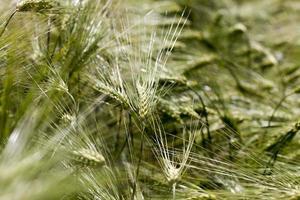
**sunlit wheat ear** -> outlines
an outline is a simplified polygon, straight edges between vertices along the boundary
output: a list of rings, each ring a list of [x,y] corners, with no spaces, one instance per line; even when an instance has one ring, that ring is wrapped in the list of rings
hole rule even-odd
[[[50,101],[48,102],[52,105],[56,112],[56,115],[61,117],[63,123],[68,124],[69,122],[74,125],[76,125],[77,121],[75,114],[78,112],[78,108],[75,100],[71,93],[69,92],[67,84],[64,81],[60,76],[58,72],[53,68],[52,67],[48,67],[50,71],[48,79],[44,83],[40,83],[40,84],[36,82],[30,73],[27,73],[28,75],[36,86],[38,91],[37,90],[38,97],[37,95],[36,101],[43,100]],[[74,113],[70,113],[70,109],[74,111]],[[66,94],[65,98],[66,97],[65,101],[63,101],[64,97]],[[72,102],[71,106],[67,103]]]
[[[73,133],[72,132],[66,133],[60,132],[62,133],[57,133],[62,135],[57,139],[61,140],[57,142],[54,153],[56,153],[60,151],[64,151],[66,154],[66,156],[71,163],[70,164],[71,167],[102,167],[106,164],[106,160],[101,151],[96,145],[98,144],[94,142],[87,136],[83,136],[83,134]]]
[[[143,27],[147,42],[136,40],[136,35],[129,30],[128,30],[127,26],[119,33],[114,33],[117,40],[116,48],[117,56],[107,63],[100,55],[95,63],[98,67],[96,75],[89,76],[89,80],[93,81],[94,88],[99,91],[109,96],[125,107],[130,109],[142,119],[143,119],[153,111],[157,102],[156,95],[162,95],[167,89],[163,87],[159,88],[159,80],[162,73],[166,70],[165,66],[169,56],[174,47],[178,37],[186,21],[182,17],[180,21],[177,25],[173,25],[164,33],[164,38],[159,38],[154,30],[150,36],[146,31],[150,27]],[[146,16],[144,20],[147,20]]]
[[[97,151],[86,148],[84,149],[85,148],[81,149],[80,149],[72,151],[73,156],[74,154],[74,159],[81,163],[85,166],[100,166],[105,165],[105,159],[101,153]]]
[[[119,68],[120,73],[123,78],[125,85],[125,89],[130,100],[132,110],[142,119],[151,114],[155,109],[157,102],[157,96],[162,96],[169,88],[159,86],[159,81],[163,73],[166,73],[166,63],[174,47],[186,21],[182,16],[177,25],[171,25],[166,31],[162,33],[162,37],[156,32],[161,32],[145,25],[149,19],[145,16],[135,27],[131,28],[134,30],[126,30],[127,25],[125,25],[124,31],[120,33],[116,33],[116,36],[118,44],[117,51],[120,52],[120,59],[118,59],[119,65],[122,66],[122,69]],[[137,37],[135,31],[136,29],[141,30],[142,34],[142,37]]]
[[[62,143],[62,148],[69,154],[72,161],[75,161],[74,165],[79,164],[80,166],[87,167],[101,167],[106,164],[106,160],[101,150],[102,145],[100,141],[95,139],[88,131],[88,129],[81,126],[78,126],[65,137],[61,143]]]
[[[16,8],[17,11],[20,12],[36,12],[43,13],[50,10],[58,7],[59,6],[59,2],[56,0],[20,0],[17,5]]]
[[[95,83],[94,86],[95,89],[107,95],[115,100],[126,108],[131,107],[131,103],[126,92],[126,86],[118,66],[116,66],[112,69],[109,68],[112,67],[107,64],[103,64],[106,66],[103,66],[102,70],[98,69],[96,73],[96,77],[90,76],[89,75],[90,79],[91,80]]]
[[[105,165],[106,161],[105,157],[102,152],[104,148],[103,142],[101,140],[100,135],[96,139],[92,134],[92,132],[95,131],[92,127],[86,125],[88,116],[93,112],[94,108],[102,103],[102,96],[88,107],[76,114],[71,112],[65,108],[63,104],[59,105],[56,108],[60,114],[58,116],[60,120],[60,123],[55,122],[51,125],[51,129],[54,135],[50,137],[45,133],[43,134],[45,138],[40,143],[45,143],[48,149],[52,149],[52,154],[55,155],[60,152],[64,152],[66,160],[70,162],[70,166],[75,166],[77,165],[86,167],[91,166],[97,167]],[[62,108],[60,109],[60,105]]]
[[[163,73],[167,72],[166,65],[169,57],[186,22],[182,15],[174,30],[173,27],[173,23],[166,34],[161,46],[159,46],[159,52],[155,55],[154,48],[155,50],[155,43],[159,42],[155,32],[151,34],[150,42],[148,45],[145,63],[146,68],[142,67],[141,72],[137,75],[138,79],[136,81],[136,87],[138,90],[139,99],[140,99],[138,106],[139,113],[142,118],[146,117],[147,114],[152,112],[156,106],[157,102],[156,96],[162,96],[169,89],[164,86],[159,88],[159,81]]]
[[[170,142],[168,142],[166,133],[158,126],[154,124],[155,136],[155,143],[156,141],[155,151],[154,151],[156,155],[160,165],[167,180],[172,186],[173,194],[173,199],[175,199],[176,193],[176,185],[180,180],[184,173],[187,168],[188,163],[190,154],[195,140],[196,131],[187,132],[186,128],[183,129],[183,150],[176,150],[174,146],[169,146]],[[186,142],[185,135],[188,134],[188,142]]]
[[[60,91],[64,93],[69,96],[74,106],[76,106],[76,102],[74,98],[70,92],[67,84],[62,78],[59,73],[53,66],[49,66],[50,73],[48,83],[48,87],[47,85],[46,91],[51,91],[55,90]]]
[[[106,164],[106,160],[102,153],[99,149],[94,146],[93,146],[81,144],[82,141],[78,142],[74,138],[73,141],[69,141],[64,143],[63,144],[65,151],[69,154],[71,162],[74,167],[78,166],[81,167],[102,167]],[[86,141],[84,142],[92,144],[94,145],[91,141]]]

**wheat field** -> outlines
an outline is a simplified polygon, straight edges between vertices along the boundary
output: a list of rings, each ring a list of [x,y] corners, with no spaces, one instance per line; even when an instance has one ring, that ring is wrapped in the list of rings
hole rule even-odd
[[[296,0],[0,0],[0,200],[206,200],[300,200],[300,97],[300,1]]]

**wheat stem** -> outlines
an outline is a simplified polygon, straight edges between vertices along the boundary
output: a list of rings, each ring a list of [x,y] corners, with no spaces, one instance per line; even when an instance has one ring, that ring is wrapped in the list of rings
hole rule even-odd
[[[270,127],[271,125],[271,123],[277,111],[285,100],[290,96],[294,94],[294,92],[293,92],[291,93],[290,93],[286,95],[283,96],[278,103],[274,109],[268,121],[268,123],[267,127]]]
[[[11,20],[17,12],[17,10],[15,10],[10,16],[6,22],[3,28],[0,33],[0,38],[1,38],[5,31]]]
[[[142,130],[141,141],[140,147],[139,158],[137,165],[135,177],[135,182],[133,188],[132,196],[132,200],[134,200],[135,195],[137,187],[137,183],[136,183],[138,180],[139,172],[142,159],[144,147],[144,136],[145,136],[144,132],[145,126],[143,121],[143,126]]]
[[[172,185],[172,188],[173,200],[176,200],[176,183],[175,181]]]

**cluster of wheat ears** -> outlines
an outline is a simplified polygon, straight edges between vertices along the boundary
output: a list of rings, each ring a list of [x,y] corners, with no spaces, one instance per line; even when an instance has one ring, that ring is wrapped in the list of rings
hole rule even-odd
[[[0,200],[16,200],[93,199],[98,200],[195,199],[283,199],[300,199],[299,146],[298,137],[300,112],[299,89],[300,78],[299,67],[299,34],[294,23],[299,17],[300,4],[295,0],[254,0],[250,1],[228,0],[76,0],[0,0]]]

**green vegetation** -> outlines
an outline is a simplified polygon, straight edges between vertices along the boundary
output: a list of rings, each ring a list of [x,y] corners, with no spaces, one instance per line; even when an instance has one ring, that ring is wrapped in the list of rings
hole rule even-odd
[[[225,199],[300,200],[300,152],[299,148],[300,114],[300,32],[298,27],[300,4],[298,0],[91,0],[19,0],[0,0],[0,200],[51,200],[55,199],[86,200],[144,200],[187,199],[192,200]]]

